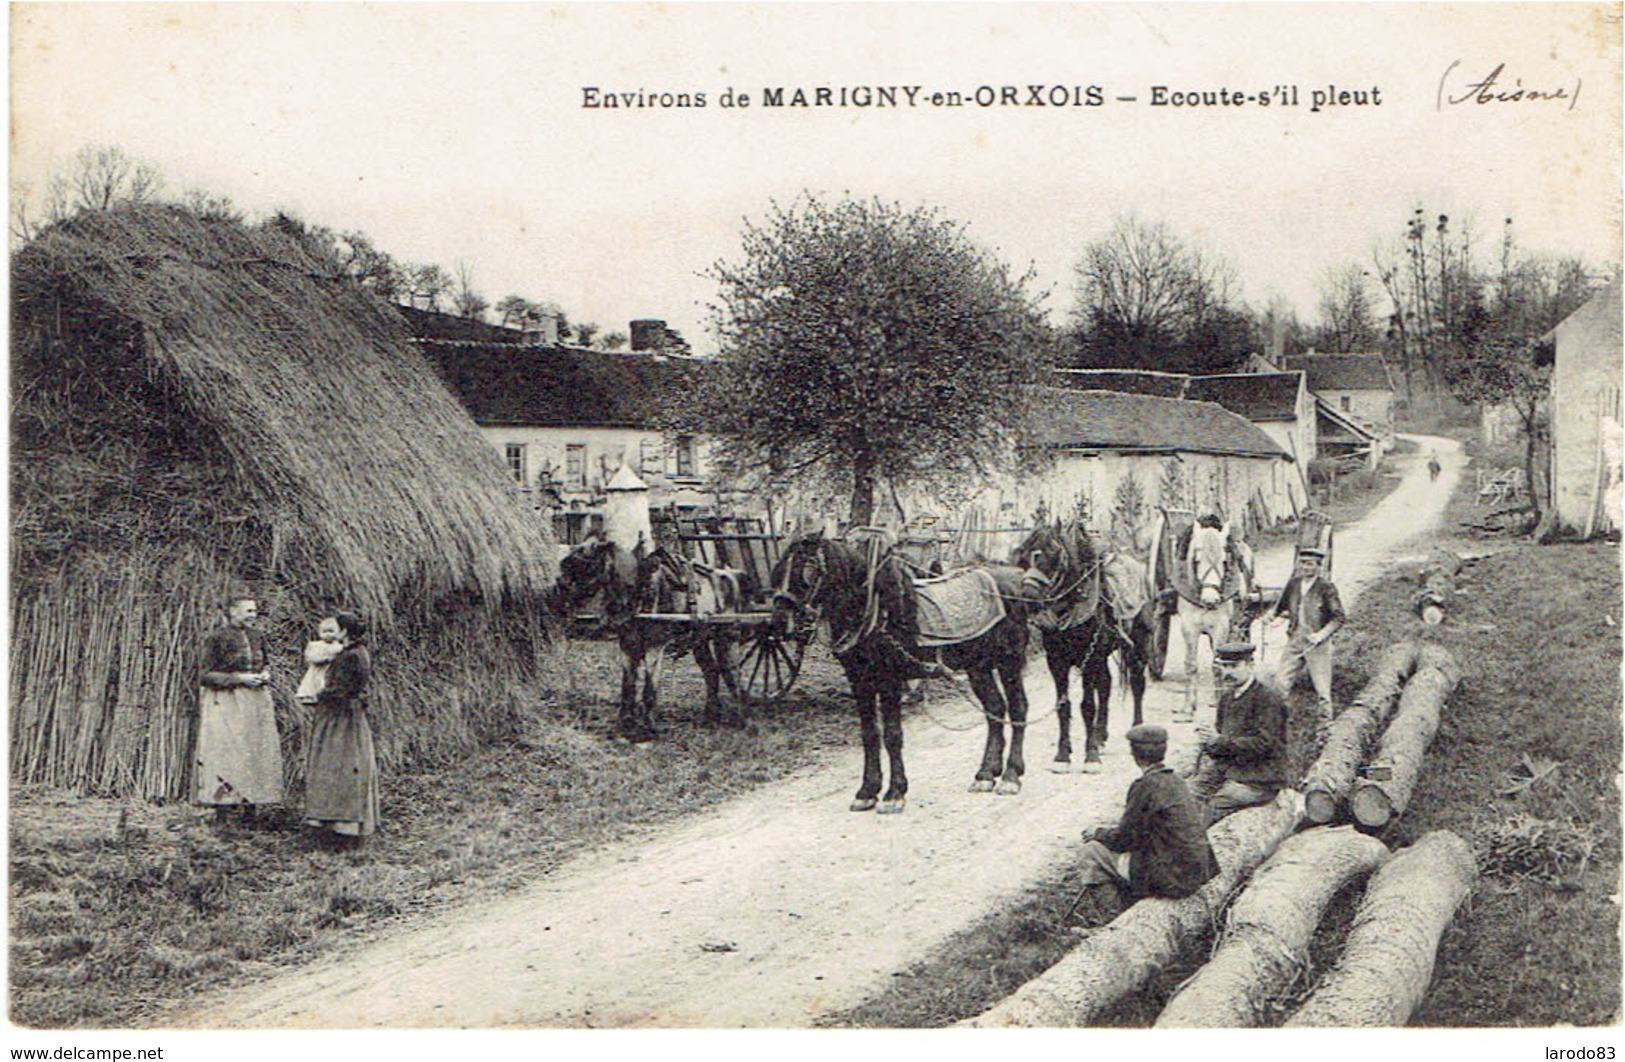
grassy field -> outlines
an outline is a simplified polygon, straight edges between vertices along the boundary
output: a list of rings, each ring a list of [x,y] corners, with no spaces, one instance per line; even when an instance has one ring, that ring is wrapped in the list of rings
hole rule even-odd
[[[662,689],[670,728],[659,742],[632,747],[610,738],[619,679],[609,645],[575,643],[566,673],[560,660],[559,700],[537,706],[536,720],[521,742],[488,749],[445,768],[384,778],[381,832],[358,851],[335,852],[315,845],[288,810],[253,828],[211,825],[188,805],[131,804],[36,789],[13,789],[10,818],[10,1019],[34,1028],[163,1026],[165,1013],[199,993],[366,940],[387,924],[531,883],[577,850],[660,824],[851,749],[855,729],[839,669],[815,647],[790,697],[744,730],[699,728],[690,717],[702,702],[697,669],[687,660],[669,663]]]
[[[1465,665],[1465,677],[1446,707],[1410,807],[1380,835],[1394,849],[1432,830],[1449,829],[1471,842],[1482,874],[1440,944],[1433,985],[1412,1024],[1461,1027],[1595,1025],[1620,1021],[1621,576],[1618,543],[1539,547],[1522,538],[1445,533],[1438,542],[1468,559],[1448,622],[1426,635],[1410,609],[1418,586],[1415,572],[1398,572],[1365,592],[1341,645],[1336,698],[1346,704],[1367,679],[1361,665],[1392,643],[1415,636],[1435,637]],[[901,976],[884,995],[825,1023],[834,1026],[936,1028],[980,1013],[1063,957],[1077,940],[1062,923],[1079,888],[1074,871],[1035,885],[1021,901],[983,921]],[[1336,960],[1359,896],[1353,887],[1330,903],[1303,976],[1284,996],[1267,1003],[1265,1024],[1283,1021]],[[1199,966],[1212,946],[1212,938],[1193,941],[1184,958],[1100,1020],[1106,1026],[1149,1027],[1177,987]],[[1447,514],[1446,529],[1477,521],[1470,469]],[[1294,732],[1292,756],[1301,767],[1313,759],[1313,742]]]

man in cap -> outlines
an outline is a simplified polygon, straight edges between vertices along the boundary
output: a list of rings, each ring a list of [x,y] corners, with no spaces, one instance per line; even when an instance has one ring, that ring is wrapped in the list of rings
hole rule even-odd
[[[1324,730],[1334,718],[1332,695],[1332,649],[1330,641],[1344,623],[1346,618],[1336,587],[1321,574],[1325,555],[1319,548],[1301,548],[1298,553],[1297,570],[1284,588],[1269,621],[1285,618],[1288,625],[1288,642],[1277,669],[1278,683],[1283,691],[1290,691],[1300,675],[1307,670],[1316,694],[1318,722]]]
[[[1253,667],[1254,645],[1242,642],[1221,644],[1215,655],[1221,684],[1215,731],[1202,726],[1195,730],[1203,752],[1217,767],[1210,775],[1211,792],[1203,792],[1207,804],[1209,824],[1239,809],[1269,803],[1286,784],[1287,710],[1285,699],[1278,691],[1257,679]]]
[[[1092,910],[1084,912],[1085,921],[1094,926],[1110,920],[1123,907],[1122,889],[1126,887],[1132,900],[1151,895],[1178,898],[1190,895],[1217,874],[1217,865],[1206,837],[1203,809],[1184,781],[1163,762],[1167,746],[1167,732],[1162,726],[1138,725],[1127,732],[1131,752],[1142,773],[1129,787],[1122,817],[1116,826],[1096,828],[1081,853],[1084,898],[1093,898]]]

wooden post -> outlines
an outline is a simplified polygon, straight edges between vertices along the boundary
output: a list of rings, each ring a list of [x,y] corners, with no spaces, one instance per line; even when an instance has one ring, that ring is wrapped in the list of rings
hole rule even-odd
[[[1210,926],[1230,896],[1248,876],[1295,828],[1301,817],[1301,801],[1293,790],[1285,790],[1269,805],[1241,810],[1215,823],[1208,835],[1219,864],[1219,874],[1195,893],[1183,899],[1146,898],[1134,904],[1108,925],[1096,930],[1048,970],[981,1015],[959,1024],[977,1027],[1046,1027],[1087,1025],[1122,997],[1139,989],[1179,955],[1188,942]]]
[[[1262,1003],[1283,993],[1307,961],[1308,947],[1327,904],[1349,881],[1369,875],[1390,856],[1381,840],[1356,832],[1351,826],[1308,830],[1288,838],[1250,878],[1244,891],[1231,906],[1219,945],[1210,960],[1171,997],[1155,1024],[1159,1027],[1245,1028],[1260,1025]]]
[[[1432,979],[1438,943],[1477,875],[1476,861],[1468,842],[1447,831],[1434,831],[1394,855],[1372,876],[1345,942],[1343,955],[1335,968],[1328,972],[1298,1011],[1285,1023],[1285,1027],[1384,1027],[1405,1025],[1420,1004]]]
[[[1349,802],[1356,821],[1369,829],[1380,829],[1406,808],[1419,775],[1423,756],[1437,729],[1442,708],[1461,676],[1452,655],[1440,646],[1428,645],[1421,650],[1416,671],[1405,685],[1395,717],[1384,732],[1379,750],[1364,778],[1356,783]]]
[[[1416,670],[1419,648],[1413,640],[1390,646],[1379,659],[1365,687],[1351,705],[1334,719],[1320,756],[1305,776],[1305,809],[1307,819],[1318,824],[1329,823],[1336,818],[1375,739],[1392,714],[1406,680]]]
[[[1423,589],[1417,593],[1413,608],[1426,625],[1436,626],[1442,623],[1454,591],[1454,580],[1463,567],[1459,556],[1445,549],[1437,549],[1432,554],[1419,576]]]

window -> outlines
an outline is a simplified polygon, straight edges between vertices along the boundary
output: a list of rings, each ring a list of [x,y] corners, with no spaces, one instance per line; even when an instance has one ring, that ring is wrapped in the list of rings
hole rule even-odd
[[[575,487],[580,487],[584,485],[585,473],[585,446],[581,444],[571,444],[566,446],[566,463],[565,474],[566,484]]]
[[[691,478],[695,477],[694,458],[694,442],[693,437],[684,435],[677,438],[676,443],[676,477],[681,478]]]
[[[1339,395],[1340,410],[1344,412],[1351,412],[1352,396],[1345,394],[1340,396]]]
[[[639,470],[644,479],[664,474],[664,457],[663,446],[660,440],[655,438],[646,437],[640,441],[640,461]]]
[[[528,483],[526,453],[526,445],[522,443],[507,443],[505,450],[507,465],[516,482],[523,487]]]

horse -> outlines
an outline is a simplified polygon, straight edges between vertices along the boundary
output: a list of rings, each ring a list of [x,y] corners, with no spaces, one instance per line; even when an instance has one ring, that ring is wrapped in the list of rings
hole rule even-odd
[[[966,673],[985,716],[987,732],[983,757],[969,791],[1019,794],[1024,771],[1023,739],[1028,707],[1022,683],[1027,629],[1020,570],[1007,566],[977,566],[917,585],[906,563],[883,534],[868,533],[851,543],[809,534],[790,543],[773,570],[774,610],[801,616],[812,615],[827,623],[833,653],[845,672],[857,704],[864,751],[862,780],[849,809],[893,814],[904,810],[908,785],[904,761],[901,704],[907,681],[937,673],[939,666],[925,657],[934,647],[943,666]],[[973,635],[922,632],[921,611],[935,617],[940,596],[932,596],[931,588],[952,582],[963,603],[967,595],[985,610]],[[889,782],[882,794],[881,743],[889,759]]]
[[[1177,614],[1185,650],[1185,687],[1182,711],[1174,717],[1176,722],[1190,722],[1195,716],[1198,698],[1196,685],[1198,644],[1203,636],[1207,637],[1213,650],[1223,643],[1244,637],[1248,613],[1244,600],[1252,584],[1251,557],[1244,544],[1231,540],[1228,527],[1215,515],[1203,515],[1193,527],[1173,586],[1177,592]]]
[[[616,637],[622,656],[622,679],[617,734],[630,742],[644,742],[656,738],[658,664],[667,656],[692,655],[704,675],[706,695],[702,724],[746,725],[747,715],[737,682],[730,631],[691,619],[713,611],[738,611],[740,596],[738,579],[726,571],[712,570],[662,548],[629,551],[605,539],[591,538],[565,556],[548,602],[554,614],[568,618],[597,602],[600,629]],[[719,693],[725,683],[732,701],[725,705]]]
[[[1152,602],[1144,600],[1144,567],[1126,554],[1107,555],[1097,550],[1089,535],[1081,527],[1053,522],[1035,528],[1012,553],[1011,562],[1029,572],[1027,578],[1044,604],[1036,607],[1031,620],[1038,628],[1055,689],[1059,733],[1054,770],[1070,771],[1072,750],[1069,682],[1071,670],[1077,669],[1081,677],[1080,714],[1085,729],[1084,773],[1100,772],[1101,750],[1108,737],[1108,705],[1112,690],[1110,658],[1117,653],[1132,694],[1134,726],[1142,723],[1146,675],[1146,649],[1151,633]]]

